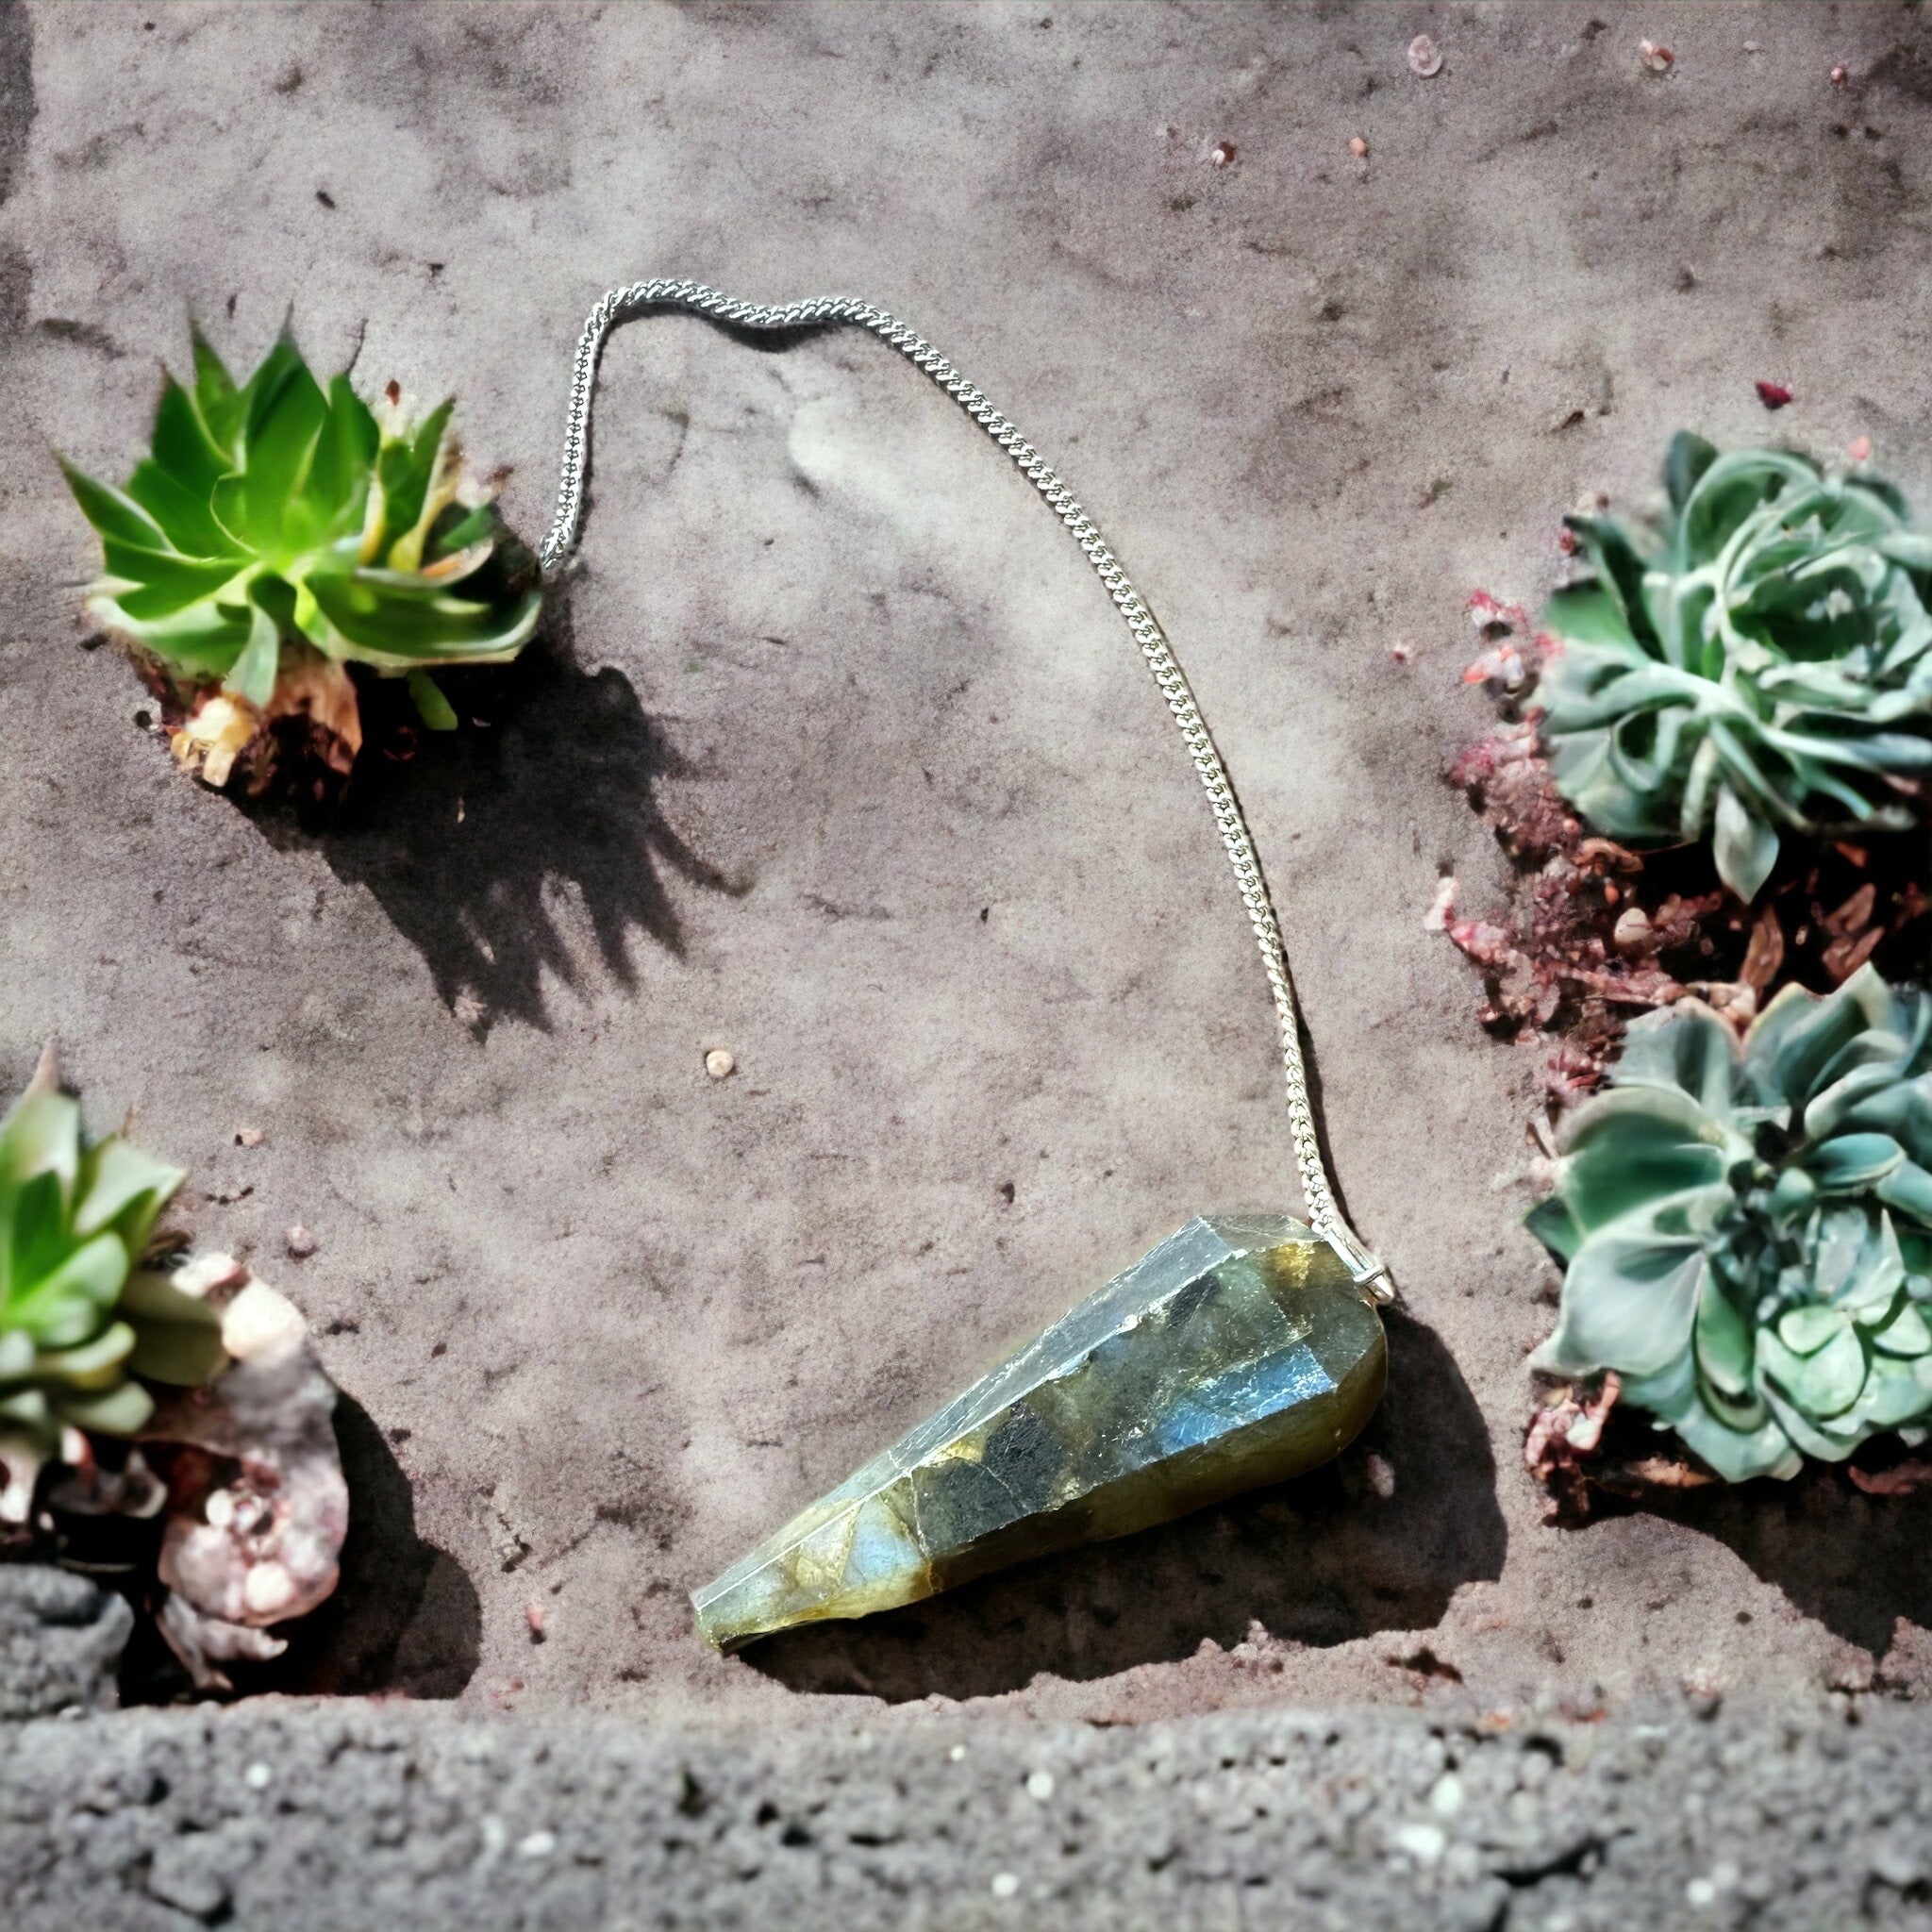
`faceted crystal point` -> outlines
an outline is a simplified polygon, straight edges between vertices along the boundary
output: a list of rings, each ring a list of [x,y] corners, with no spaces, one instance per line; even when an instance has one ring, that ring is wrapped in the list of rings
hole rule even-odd
[[[1127,1534],[1246,1490],[1298,1474],[1335,1456],[1362,1427],[1384,1389],[1387,1352],[1379,1316],[1328,1243],[1294,1219],[1261,1214],[1194,1219],[693,1596],[700,1634],[723,1650],[801,1623],[860,1616],[914,1601],[1001,1566],[1074,1544]]]

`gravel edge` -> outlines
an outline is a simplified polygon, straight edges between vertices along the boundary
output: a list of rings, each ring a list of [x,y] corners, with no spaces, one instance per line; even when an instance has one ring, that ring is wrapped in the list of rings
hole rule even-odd
[[[1591,1724],[1376,1709],[1224,1715],[1140,1729],[1041,1728],[979,1723],[731,1739],[622,1724],[476,1717],[429,1706],[258,1700],[244,1706],[80,1714],[0,1726],[0,1891],[15,1932],[237,1926],[293,1932],[355,1925],[493,1928],[768,1927],[1128,1927],[1467,1928],[1467,1932],[1587,1932],[1615,1926],[1932,1926],[1932,1708],[1901,1705],[1621,1716]]]

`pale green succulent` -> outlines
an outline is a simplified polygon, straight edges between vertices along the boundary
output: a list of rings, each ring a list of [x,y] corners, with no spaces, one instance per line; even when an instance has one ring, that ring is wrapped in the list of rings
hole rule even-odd
[[[192,1387],[207,1378],[221,1361],[219,1316],[140,1265],[158,1215],[185,1177],[180,1170],[159,1164],[115,1136],[92,1141],[83,1133],[77,1102],[57,1089],[50,1058],[25,1093],[0,1121],[0,1457],[7,1477],[0,1517],[23,1518],[40,1465],[58,1453],[64,1428],[124,1438],[139,1432],[151,1414],[154,1400],[137,1377]]]
[[[1593,577],[1554,595],[1544,624],[1557,641],[1538,686],[1542,733],[1557,787],[1596,831],[1631,841],[1711,839],[1719,876],[1747,903],[1770,875],[1783,835],[1901,828],[1916,821],[1919,780],[1932,764],[1932,539],[1908,528],[1904,500],[1886,483],[1826,474],[1804,457],[1765,449],[1719,454],[1700,438],[1679,434],[1664,466],[1670,511],[1655,528],[1581,517],[1567,520],[1595,569]]]
[[[1619,1371],[1624,1399],[1650,1410],[1724,1479],[1795,1474],[1802,1454],[1838,1461],[1879,1431],[1920,1438],[1932,1415],[1932,998],[1892,990],[1868,965],[1825,999],[1789,986],[1757,1017],[1740,1047],[1725,1021],[1690,999],[1633,1023],[1609,1089],[1579,1107],[1567,1127],[1555,1194],[1531,1212],[1530,1224],[1566,1267],[1558,1327],[1531,1365],[1566,1375]]]
[[[425,724],[450,729],[457,716],[430,675],[439,668],[507,660],[531,637],[542,597],[527,556],[508,541],[488,494],[466,481],[448,401],[417,420],[394,388],[372,409],[339,375],[324,389],[286,333],[242,387],[197,332],[192,390],[165,378],[149,453],[119,490],[65,467],[75,499],[104,542],[105,574],[90,594],[89,610],[156,667],[182,704],[217,699],[211,717],[188,720],[175,746],[184,763],[219,786],[267,724],[300,715],[325,735],[328,759],[345,772],[361,741],[349,663],[407,679]]]

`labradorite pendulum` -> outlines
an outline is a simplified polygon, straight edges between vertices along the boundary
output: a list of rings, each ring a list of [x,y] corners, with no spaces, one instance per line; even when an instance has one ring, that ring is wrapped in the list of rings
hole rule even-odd
[[[1387,1348],[1374,1300],[1325,1238],[1282,1215],[1196,1218],[693,1596],[700,1634],[722,1650],[808,1621],[857,1617],[911,1602],[1017,1560],[1141,1529],[1233,1494],[1298,1474],[1334,1457],[1362,1427],[1383,1391]]]
[[[1300,1041],[1300,1021],[1276,913],[1233,784],[1165,633],[1097,526],[1037,448],[926,339],[873,303],[826,297],[776,306],[745,303],[691,280],[658,278],[612,288],[591,310],[576,345],[557,512],[540,556],[546,575],[564,569],[581,534],[597,362],[610,329],[629,317],[675,309],[757,333],[852,325],[874,335],[940,386],[1010,458],[1080,547],[1144,659],[1207,797],[1275,1009],[1293,1149],[1309,1222],[1263,1214],[1196,1218],[693,1596],[700,1634],[722,1650],[808,1621],[854,1617],[908,1603],[1015,1560],[1147,1527],[1240,1491],[1297,1474],[1335,1456],[1360,1429],[1383,1391],[1387,1354],[1376,1307],[1395,1294],[1386,1270],[1346,1225],[1325,1169]]]

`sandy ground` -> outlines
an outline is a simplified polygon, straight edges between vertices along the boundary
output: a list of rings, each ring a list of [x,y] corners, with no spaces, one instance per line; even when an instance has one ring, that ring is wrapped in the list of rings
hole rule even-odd
[[[316,1322],[365,1507],[342,1603],[308,1649],[305,1683],[462,1694],[479,1706],[772,1723],[938,1702],[1108,1723],[1256,1702],[1466,1696],[1615,1705],[1694,1681],[1778,1692],[1923,1680],[1932,1621],[1932,1504],[1857,1501],[1810,1481],[1552,1530],[1516,1457],[1548,1278],[1522,1230],[1531,1066],[1477,1029],[1474,975],[1422,920],[1444,870],[1479,904],[1496,861],[1441,767],[1484,719],[1460,683],[1473,588],[1534,603],[1557,578],[1557,517],[1588,490],[1641,501],[1674,428],[1840,451],[1858,433],[1921,502],[1932,495],[1924,268],[1932,165],[1932,29],[1911,6],[337,6],[152,5],[1,9],[0,1086],[15,1089],[52,1035],[92,1115],[190,1166],[196,1237],[246,1251]],[[958,412],[874,342],[836,337],[758,354],[691,320],[641,322],[610,348],[590,535],[518,719],[394,774],[377,810],[324,833],[243,810],[176,777],[126,664],[91,642],[75,594],[96,555],[47,451],[124,475],[192,312],[243,363],[289,313],[317,362],[459,397],[468,442],[530,535],[546,520],[572,340],[607,284],[670,273],[758,298],[864,293],[925,329],[1060,463],[1167,622],[1241,786],[1285,917],[1344,1194],[1406,1290],[1383,1415],[1332,1471],[1121,1545],[1042,1563],[910,1611],[713,1660],[692,1640],[685,1591],[1195,1210],[1295,1203],[1266,997],[1203,805],[1126,637],[1066,538]],[[1426,26],[1446,65],[1418,80],[1403,50]],[[1676,51],[1667,76],[1639,63],[1646,34]],[[1755,378],[1797,390],[1773,425]]]

